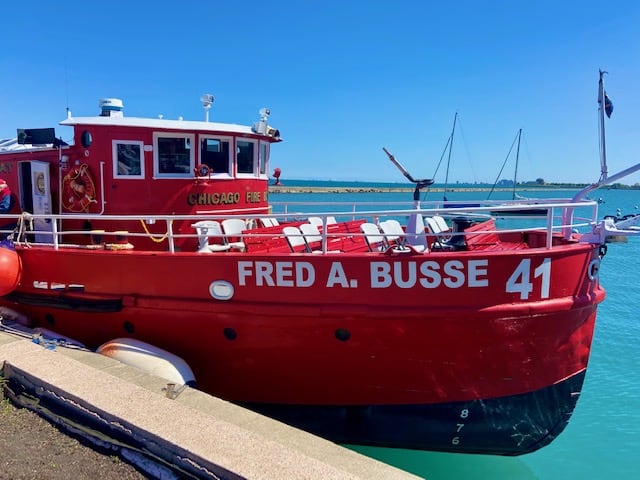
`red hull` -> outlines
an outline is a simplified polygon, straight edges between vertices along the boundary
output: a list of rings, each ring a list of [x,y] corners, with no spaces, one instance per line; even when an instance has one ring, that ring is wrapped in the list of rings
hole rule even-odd
[[[240,403],[336,441],[396,447],[513,455],[525,453],[548,443],[563,429],[573,409],[588,362],[598,303],[604,299],[604,290],[585,273],[599,252],[592,245],[574,244],[552,250],[534,249],[505,255],[494,252],[443,252],[422,256],[372,254],[282,255],[260,256],[229,252],[218,255],[91,251],[75,249],[18,248],[24,269],[21,286],[1,302],[29,316],[35,323],[82,342],[93,349],[116,337],[134,337],[181,356],[192,367],[199,388],[225,399]],[[492,281],[484,282],[468,268],[458,288],[444,275],[439,285],[416,289],[397,286],[414,282],[412,272],[424,272],[424,262],[444,273],[453,261],[468,266],[479,260]],[[522,292],[507,292],[507,284],[522,263],[534,265],[550,262],[552,274],[547,292],[534,282],[527,302],[520,299]],[[255,277],[248,265],[282,265],[289,266],[271,280]],[[232,300],[213,299],[210,288],[212,282],[227,281],[234,291]],[[514,418],[524,414],[529,432],[526,443],[513,443]],[[397,278],[380,283],[381,265],[396,271]],[[465,442],[449,431],[454,424],[467,425]],[[349,280],[326,283],[341,268]],[[473,412],[473,423],[454,420],[465,412]],[[402,436],[389,425],[402,426]]]
[[[317,279],[326,278],[337,263],[360,283],[357,290],[341,287],[316,288],[265,286],[239,286],[238,270],[247,257],[236,253],[216,257],[193,254],[164,255],[117,252],[96,255],[87,251],[27,249],[20,252],[24,267],[23,285],[9,297],[22,303],[21,310],[38,323],[94,347],[113,338],[130,335],[182,356],[192,367],[201,388],[233,401],[303,404],[391,404],[451,402],[518,394],[550,386],[586,368],[594,325],[596,306],[605,296],[597,282],[577,273],[586,269],[596,251],[588,245],[575,245],[572,252],[531,251],[507,256],[484,254],[492,282],[485,287],[449,288],[445,286],[420,291],[392,286],[378,289],[366,288],[369,272],[358,267],[362,256],[314,256],[312,265]],[[549,300],[521,302],[501,287],[524,257],[537,261],[550,257],[554,273]],[[213,279],[230,281],[236,291],[232,302],[212,299],[208,289]],[[407,271],[424,260],[406,257],[388,259],[371,258]],[[84,292],[58,292],[27,287],[55,283],[62,285],[84,285]],[[442,253],[436,262],[446,265],[450,254]],[[278,256],[252,259],[273,264]],[[282,256],[283,263],[293,259]]]

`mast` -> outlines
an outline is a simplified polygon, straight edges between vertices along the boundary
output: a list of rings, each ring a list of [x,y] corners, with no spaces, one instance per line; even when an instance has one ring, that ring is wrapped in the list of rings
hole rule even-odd
[[[600,137],[599,136],[600,157],[601,171],[600,182],[606,179],[608,175],[606,156],[605,124],[605,112],[609,117],[613,108],[604,88],[604,76],[607,72],[599,69],[599,78],[598,99],[599,109],[598,107],[599,119],[599,131]]]
[[[520,129],[513,141],[504,160],[496,178],[488,195],[487,200],[491,198],[491,196],[495,189],[499,181],[503,171],[511,155],[514,146],[517,141],[518,151],[518,155],[519,153],[521,129]],[[517,166],[518,158],[516,158],[516,163],[515,172],[514,176],[513,199],[515,199],[515,187],[517,176]]]
[[[448,154],[447,167],[446,171],[444,188],[443,199],[445,201],[447,201],[446,195],[448,183],[448,179],[450,163],[453,141],[455,130],[456,122],[458,113],[456,111],[454,118],[452,130],[449,139],[449,150]]]
[[[522,129],[520,128],[518,132],[517,141],[517,148],[515,166],[514,179],[513,184],[513,188],[512,199],[515,200],[516,198],[516,191],[517,179],[518,169],[519,155],[520,145],[521,135]]]

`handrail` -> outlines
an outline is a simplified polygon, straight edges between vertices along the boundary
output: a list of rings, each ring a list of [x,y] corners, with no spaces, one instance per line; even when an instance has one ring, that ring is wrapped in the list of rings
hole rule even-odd
[[[501,213],[515,220],[526,218],[517,214],[527,209],[546,210],[546,215],[537,217],[535,227],[528,224],[510,228],[508,224],[497,228],[494,232],[504,233],[534,231],[546,231],[546,247],[551,249],[553,233],[586,228],[592,229],[597,223],[598,205],[596,201],[559,199],[539,200],[534,201],[518,199],[509,201],[486,200],[473,202],[473,206],[453,205],[443,208],[443,202],[423,202],[419,209],[406,202],[293,202],[273,203],[273,211],[269,214],[244,211],[235,215],[256,224],[261,218],[269,217],[290,220],[304,220],[310,215],[323,218],[322,238],[323,252],[327,252],[328,239],[342,235],[327,231],[328,217],[336,217],[342,220],[368,219],[373,222],[377,219],[410,217],[417,215],[428,216],[439,215],[449,219],[461,216],[476,220],[500,217]],[[114,222],[113,231],[106,230],[100,233],[107,237],[121,232],[122,226],[115,223],[125,221],[150,224],[160,222],[165,225],[163,237],[167,240],[168,251],[174,254],[177,250],[175,242],[180,239],[198,237],[195,231],[187,233],[174,231],[174,222],[187,221],[192,223],[202,220],[222,220],[232,215],[226,211],[222,212],[193,215],[172,215],[156,214],[134,215],[68,214],[26,214],[32,221],[46,220],[52,230],[38,232],[43,235],[51,235],[52,241],[46,244],[57,248],[70,246],[63,243],[65,236],[90,233],[84,230],[61,230],[62,222],[72,219],[98,222],[102,226]],[[149,237],[149,232],[132,230],[127,233],[129,237]],[[12,214],[2,214],[0,222],[6,219],[20,220],[23,216]],[[584,216],[574,218],[573,212],[577,209],[585,209]],[[27,242],[25,237],[16,239],[16,243]],[[348,232],[348,236],[355,237],[359,232]],[[256,230],[252,235],[260,237],[260,231]],[[528,223],[534,222],[530,217],[526,217]],[[4,234],[11,232],[0,230]]]

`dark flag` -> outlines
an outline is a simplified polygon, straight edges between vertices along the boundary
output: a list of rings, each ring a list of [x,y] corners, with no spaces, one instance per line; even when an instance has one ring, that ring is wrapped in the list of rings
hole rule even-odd
[[[604,104],[605,112],[608,118],[610,118],[614,108],[613,104],[605,90],[604,95]]]

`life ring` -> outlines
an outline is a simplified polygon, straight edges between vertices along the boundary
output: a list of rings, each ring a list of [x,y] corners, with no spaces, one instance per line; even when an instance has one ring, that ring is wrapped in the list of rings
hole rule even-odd
[[[66,211],[78,213],[81,212],[88,212],[90,205],[97,202],[96,198],[96,188],[87,164],[82,164],[79,169],[74,169],[67,174],[63,179],[62,190],[62,206]]]
[[[210,175],[210,171],[211,171],[209,166],[205,164],[198,164],[194,171],[197,177],[207,177]]]

